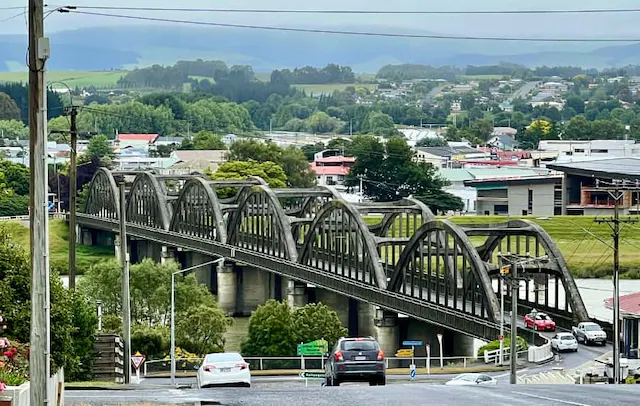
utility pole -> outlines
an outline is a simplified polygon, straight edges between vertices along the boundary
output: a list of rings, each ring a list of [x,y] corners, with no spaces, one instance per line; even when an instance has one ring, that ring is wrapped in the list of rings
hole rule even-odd
[[[351,139],[353,132],[353,119],[350,119],[349,135]]]
[[[30,187],[30,230],[31,262],[31,290],[30,371],[30,405],[45,405],[50,404],[48,397],[48,379],[50,375],[50,305],[49,269],[47,178],[47,153],[46,149],[47,133],[47,110],[45,76],[45,64],[50,54],[49,39],[44,36],[44,7],[43,0],[28,0],[29,38],[28,62],[29,72],[29,85]]]
[[[124,372],[125,384],[130,384],[131,368],[131,325],[130,302],[129,271],[129,263],[126,224],[126,209],[125,188],[124,175],[119,184],[120,214],[119,212],[120,222],[120,258],[122,270],[122,296],[123,328],[124,352]]]
[[[509,275],[511,287],[511,326],[510,349],[510,384],[517,384],[517,332],[518,304],[520,284],[520,277],[518,273],[518,267],[523,267],[524,272],[524,264],[533,263],[539,265],[548,261],[548,256],[533,257],[528,253],[524,256],[516,254],[507,253],[507,254],[498,253],[498,257],[503,261],[508,263],[508,267],[502,267],[500,271],[501,275]]]
[[[71,143],[69,181],[69,254],[68,258],[69,262],[68,266],[69,274],[69,288],[75,291],[76,269],[76,218],[77,204],[76,202],[77,196],[77,122],[78,108],[75,106],[71,106],[69,114],[70,116],[70,139]]]
[[[638,181],[632,183],[625,181],[615,181],[611,183],[606,183],[596,179],[596,188],[607,191],[614,201],[614,213],[612,218],[606,219],[595,219],[595,222],[608,224],[611,227],[614,244],[613,263],[614,261],[613,278],[613,324],[614,328],[613,347],[613,379],[616,386],[620,381],[620,356],[621,352],[620,343],[620,331],[619,282],[619,253],[620,225],[624,223],[637,223],[639,219],[620,219],[619,214],[620,205],[624,202],[624,197],[627,192],[640,191],[640,185]]]

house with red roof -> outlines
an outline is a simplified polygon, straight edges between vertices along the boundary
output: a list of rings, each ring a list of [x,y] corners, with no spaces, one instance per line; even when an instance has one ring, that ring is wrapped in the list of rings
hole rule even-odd
[[[639,350],[640,344],[640,292],[636,292],[627,295],[619,296],[619,303],[621,327],[621,355],[631,359],[636,359],[640,358]],[[604,303],[605,307],[609,309],[613,309],[613,297],[608,299]]]
[[[347,157],[338,155],[334,156],[324,156],[320,155],[315,157],[314,162],[311,163],[311,168],[316,174],[316,181],[318,186],[333,186],[339,188],[343,188],[346,177],[355,163],[356,159],[355,157]]]
[[[130,147],[143,149],[148,150],[149,146],[154,144],[158,138],[160,134],[118,134],[115,141],[116,148],[121,149]]]

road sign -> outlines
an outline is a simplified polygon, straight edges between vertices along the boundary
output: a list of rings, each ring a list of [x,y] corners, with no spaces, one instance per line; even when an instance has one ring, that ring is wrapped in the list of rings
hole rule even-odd
[[[139,352],[136,352],[136,354],[132,356],[131,357],[131,361],[136,371],[140,368],[145,359],[145,356]]]
[[[404,346],[422,346],[423,344],[423,342],[422,341],[414,340],[409,340],[407,341],[403,341],[402,344]]]
[[[308,343],[304,343],[298,344],[297,349],[297,356],[320,356],[326,354],[328,351],[328,344],[326,340],[321,339]]]
[[[412,357],[414,352],[413,349],[399,349],[396,353],[396,357]]]
[[[505,275],[509,274],[510,268],[510,266],[504,266],[500,268],[500,273],[501,275]]]
[[[303,371],[299,373],[299,377],[306,379],[325,379],[325,374],[322,372],[315,372]]]
[[[410,367],[410,374],[411,380],[415,380],[416,378],[416,366],[415,364],[411,364]]]

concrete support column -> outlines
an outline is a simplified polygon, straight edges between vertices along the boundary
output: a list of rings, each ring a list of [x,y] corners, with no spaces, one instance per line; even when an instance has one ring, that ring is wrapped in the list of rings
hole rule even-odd
[[[293,308],[303,307],[306,303],[306,299],[305,295],[306,285],[297,281],[289,280],[288,285],[287,298],[289,306]]]
[[[234,315],[236,311],[237,283],[237,276],[232,264],[225,264],[223,265],[219,265],[217,269],[217,278],[218,296],[217,294],[218,303],[223,311],[229,315]]]
[[[79,233],[78,234],[78,235],[80,239],[80,244],[85,245],[89,245],[87,246],[93,245],[93,239],[91,230],[81,228]]]
[[[374,336],[375,334],[374,329],[375,325],[374,321],[375,315],[375,306],[374,306],[367,302],[358,302],[358,329],[357,336]]]
[[[399,329],[397,324],[398,318],[396,313],[386,311],[382,309],[375,309],[374,330],[374,335],[376,338],[380,347],[386,356],[393,356],[398,348],[399,342]]]
[[[205,265],[197,268],[193,271],[195,275],[198,282],[206,285],[211,291],[212,285],[212,270],[211,265]],[[196,252],[190,252],[188,255],[188,261],[189,267],[196,266],[213,260],[214,259],[202,253]]]
[[[250,315],[252,311],[256,310],[258,306],[263,304],[269,299],[270,279],[270,273],[254,267],[245,266],[241,268],[242,276],[242,284],[243,298],[242,309],[238,309],[241,314],[246,315]]]
[[[535,301],[536,295],[536,290],[538,297],[538,304],[545,304],[545,293],[546,279],[546,275],[542,274],[538,274],[533,276],[534,288],[534,293],[530,296],[532,301]]]
[[[344,327],[349,327],[349,302],[348,297],[338,294],[334,292],[323,289],[317,288],[316,291],[316,300],[318,303],[322,303],[326,305],[336,312],[341,322]]]
[[[176,261],[176,252],[174,248],[172,247],[162,245],[161,250],[161,264],[164,264],[172,261]]]

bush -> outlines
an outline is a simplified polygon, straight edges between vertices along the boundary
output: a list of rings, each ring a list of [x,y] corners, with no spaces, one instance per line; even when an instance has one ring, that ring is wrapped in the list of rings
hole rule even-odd
[[[71,301],[73,316],[72,314],[74,328],[71,333],[71,338],[73,341],[73,347],[72,352],[75,362],[69,362],[65,368],[65,375],[69,381],[88,381],[93,379],[93,367],[95,360],[93,353],[98,320],[96,310],[90,302],[81,294],[77,292],[69,292],[72,296]]]
[[[170,349],[170,332],[168,328],[160,326],[151,327],[139,324],[134,326],[133,325],[131,339],[132,353],[139,352],[145,355],[148,360],[161,359]]]
[[[0,199],[0,216],[17,216],[28,215],[29,213],[28,209],[29,205],[29,196],[23,196],[13,194],[15,195],[5,196]]]
[[[478,353],[478,357],[484,357],[484,352],[489,351],[498,350],[500,347],[500,340],[494,340],[479,348]],[[524,351],[528,349],[528,343],[523,337],[519,336],[517,338],[517,351]],[[505,349],[510,347],[510,337],[506,336],[504,339],[504,347]]]

